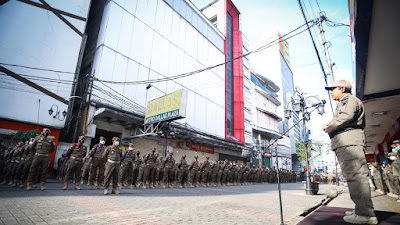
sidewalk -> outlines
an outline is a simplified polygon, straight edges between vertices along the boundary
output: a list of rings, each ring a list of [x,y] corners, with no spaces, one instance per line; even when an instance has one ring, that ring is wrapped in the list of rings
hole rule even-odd
[[[337,225],[344,224],[349,224],[342,220],[345,211],[352,210],[354,209],[354,204],[351,199],[347,188],[342,187],[344,186],[338,186],[344,188],[344,192],[334,199],[326,206],[322,206],[316,210],[312,213],[311,213],[298,223],[298,225],[304,225],[321,224],[328,225],[333,224]],[[379,222],[379,224],[384,225],[400,224],[400,203],[393,198],[374,191],[372,193],[372,199],[374,206],[375,212]]]

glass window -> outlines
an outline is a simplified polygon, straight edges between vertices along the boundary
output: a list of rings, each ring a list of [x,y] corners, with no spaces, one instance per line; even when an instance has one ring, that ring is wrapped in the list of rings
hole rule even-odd
[[[226,79],[227,87],[227,118],[227,134],[229,135],[233,135],[233,129],[234,131],[233,122],[233,70],[233,64],[232,62],[228,62],[227,65],[227,81]],[[228,15],[227,13],[227,53],[226,51],[227,57],[227,61],[232,61],[233,56],[232,35],[232,18],[229,13]]]

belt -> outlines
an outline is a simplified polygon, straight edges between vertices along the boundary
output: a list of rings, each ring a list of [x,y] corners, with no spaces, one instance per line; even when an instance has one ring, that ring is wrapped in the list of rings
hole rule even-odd
[[[113,164],[119,164],[120,162],[119,161],[115,161],[108,159],[107,161]]]
[[[78,161],[82,161],[82,158],[74,157],[76,156],[71,156],[70,158]]]
[[[49,156],[49,154],[47,154],[35,153],[35,155],[43,157],[45,156]]]
[[[355,126],[351,127],[347,127],[331,133],[329,135],[331,139],[335,137],[337,135],[341,133],[346,132],[352,130],[358,129],[362,129],[362,127],[360,126]]]

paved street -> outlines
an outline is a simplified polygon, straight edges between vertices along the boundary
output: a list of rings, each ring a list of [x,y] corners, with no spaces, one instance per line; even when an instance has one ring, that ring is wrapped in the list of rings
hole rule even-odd
[[[53,180],[48,183],[46,191],[35,190],[31,191],[2,185],[0,189],[0,216],[2,224],[134,224],[280,224],[278,191],[276,184],[270,184],[243,186],[174,189],[123,189],[121,196],[112,195],[104,196],[102,190],[89,191],[87,186],[83,186],[83,190],[79,191],[62,191],[62,183]],[[320,195],[308,196],[304,194],[302,183],[288,183],[282,185],[284,210],[284,218],[287,223],[292,224],[299,220],[296,216],[306,208],[311,206],[325,198],[324,190],[331,185],[320,185]]]

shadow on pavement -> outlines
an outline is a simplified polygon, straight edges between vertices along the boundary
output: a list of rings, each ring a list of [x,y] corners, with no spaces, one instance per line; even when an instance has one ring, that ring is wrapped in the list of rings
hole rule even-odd
[[[144,189],[140,188],[128,189],[125,186],[121,191],[121,196],[130,196],[153,197],[157,196],[164,197],[205,196],[236,195],[269,192],[273,192],[278,190],[277,184],[259,184],[255,185],[222,186],[216,187],[211,186],[206,188],[205,187],[189,188],[191,187],[183,188],[176,187],[168,189],[162,189],[160,186],[154,189]],[[36,188],[32,190],[28,191],[24,188],[12,187],[5,185],[0,185],[0,198],[32,197],[37,196],[104,196],[103,190],[90,190],[86,184],[81,186],[82,190],[73,190],[74,185],[70,182],[68,190],[62,190],[63,182],[55,180],[48,180],[46,184],[46,191],[40,191],[40,184],[36,184]],[[303,192],[303,185],[300,183],[284,183],[282,186],[282,192],[288,191],[289,192]],[[111,187],[109,189],[111,192]]]
[[[336,207],[322,206],[299,222],[297,225],[318,225],[322,224],[327,225],[349,225],[345,221],[344,223],[343,218],[345,211],[353,210],[354,209]],[[380,225],[391,225],[400,224],[400,214],[391,212],[379,211],[374,211],[377,217]]]

